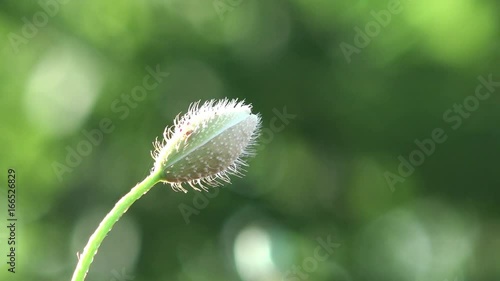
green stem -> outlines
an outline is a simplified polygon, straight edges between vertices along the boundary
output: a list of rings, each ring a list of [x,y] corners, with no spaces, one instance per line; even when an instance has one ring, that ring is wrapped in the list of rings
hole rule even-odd
[[[100,245],[105,237],[119,219],[128,209],[132,204],[151,189],[160,180],[162,171],[161,169],[158,169],[153,172],[141,182],[139,183],[117,202],[112,210],[106,215],[90,238],[83,252],[79,257],[78,263],[71,280],[74,281],[83,281],[86,275],[96,253]]]

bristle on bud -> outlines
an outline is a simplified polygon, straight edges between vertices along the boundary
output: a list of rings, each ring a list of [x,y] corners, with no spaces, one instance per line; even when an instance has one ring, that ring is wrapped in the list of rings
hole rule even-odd
[[[200,102],[191,104],[186,114],[174,120],[174,126],[165,128],[163,141],[154,141],[155,149],[152,153],[155,163],[154,170],[163,169],[162,181],[170,184],[175,191],[188,192],[182,185],[184,183],[188,184],[199,192],[199,187],[205,190],[210,186],[214,187],[230,182],[229,175],[241,176],[242,166],[247,166],[243,159],[254,154],[252,149],[258,136],[261,123],[261,116],[251,113],[251,105],[247,105],[243,101],[223,99],[219,101],[211,100],[206,102],[200,106]]]

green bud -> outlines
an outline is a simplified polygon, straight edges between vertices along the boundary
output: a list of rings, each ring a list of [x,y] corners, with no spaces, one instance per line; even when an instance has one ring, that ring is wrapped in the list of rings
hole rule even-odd
[[[219,101],[211,100],[199,106],[199,102],[192,104],[186,114],[181,117],[178,116],[174,122],[174,126],[166,128],[163,141],[154,143],[155,149],[152,155],[155,160],[154,170],[162,169],[162,181],[170,184],[174,190],[188,191],[181,186],[185,182],[198,191],[197,185],[206,190],[206,186],[218,186],[225,182],[230,183],[229,175],[241,175],[241,166],[246,165],[243,159],[254,154],[251,150],[258,136],[261,122],[260,116],[251,113],[251,105],[246,105],[243,101],[223,99]]]

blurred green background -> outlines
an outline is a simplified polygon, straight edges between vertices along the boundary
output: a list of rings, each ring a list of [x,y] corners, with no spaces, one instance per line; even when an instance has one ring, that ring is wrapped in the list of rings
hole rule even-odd
[[[233,184],[205,193],[174,193],[169,186],[158,184],[129,210],[103,242],[86,280],[120,281],[125,280],[240,280],[244,281],[303,280],[437,281],[492,280],[500,279],[499,124],[500,87],[497,81],[485,86],[484,80],[500,81],[499,1],[488,0],[354,1],[309,0],[221,0],[83,1],[61,0],[23,1],[5,0],[0,3],[0,49],[1,183],[0,280],[69,280],[88,237],[117,200],[150,172],[152,143],[179,112],[185,112],[192,101],[226,98],[246,99],[263,118],[263,131],[256,158],[250,159],[245,178],[233,178]],[[17,274],[7,272],[7,209],[6,186],[8,168],[17,170]],[[440,143],[431,140],[434,130],[443,130],[447,140]],[[100,130],[103,122],[113,129],[109,133]],[[145,79],[156,85],[144,90]],[[322,248],[326,240],[336,247]],[[153,81],[151,70],[160,72]]]

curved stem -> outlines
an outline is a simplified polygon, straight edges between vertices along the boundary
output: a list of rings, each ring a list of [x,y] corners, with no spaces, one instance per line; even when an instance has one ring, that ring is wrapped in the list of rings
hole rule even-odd
[[[139,183],[117,202],[111,211],[106,215],[90,238],[83,252],[79,257],[78,263],[71,280],[74,281],[83,281],[86,275],[96,253],[101,243],[105,237],[119,219],[128,209],[133,203],[146,193],[157,183],[158,183],[161,177],[162,169],[156,169],[152,173],[141,182]]]

